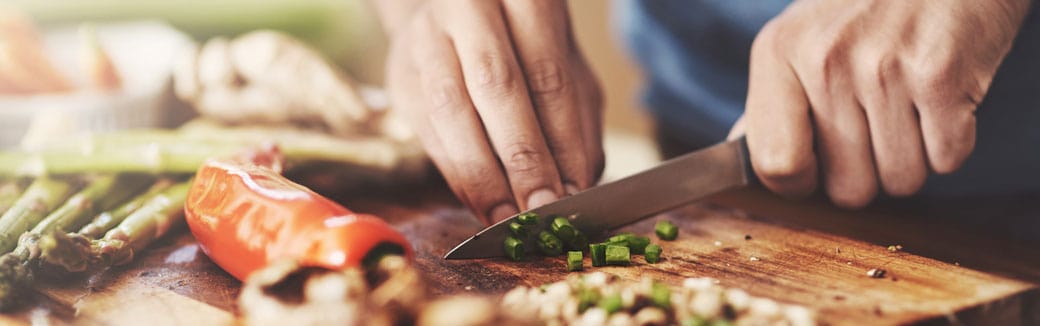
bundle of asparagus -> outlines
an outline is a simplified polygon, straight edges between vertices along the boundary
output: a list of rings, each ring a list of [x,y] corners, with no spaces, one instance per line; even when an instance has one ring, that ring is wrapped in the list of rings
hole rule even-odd
[[[165,177],[158,180],[153,176],[140,174],[112,174],[84,177],[39,177],[21,193],[0,218],[0,310],[8,309],[18,303],[19,294],[29,288],[36,278],[44,272],[56,276],[93,270],[102,270],[110,266],[125,264],[133,258],[135,251],[139,251],[167,232],[174,224],[183,222],[182,210],[190,181],[173,182],[184,177]],[[0,190],[5,191],[7,187],[19,188],[5,185]],[[15,197],[4,194],[0,198]]]

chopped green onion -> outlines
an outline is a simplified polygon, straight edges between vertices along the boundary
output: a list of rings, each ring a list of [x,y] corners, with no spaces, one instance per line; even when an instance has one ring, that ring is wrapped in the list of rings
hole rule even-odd
[[[515,222],[511,222],[509,225],[510,230],[513,235],[519,238],[526,238],[528,235],[527,228],[523,225],[519,223]]]
[[[578,294],[579,302],[579,313],[582,313],[590,307],[596,304],[596,302],[600,300],[600,295],[598,291],[592,289],[586,288],[582,288]]]
[[[607,245],[605,251],[605,260],[606,264],[611,265],[630,265],[630,249],[626,246]]]
[[[583,268],[582,264],[583,260],[583,255],[581,251],[569,251],[567,254],[567,265],[568,271],[581,271]]]
[[[627,243],[628,239],[636,236],[635,234],[631,233],[621,233],[623,234],[618,234],[608,238],[606,242],[610,243],[612,242],[616,243],[617,242],[623,242]]]
[[[660,258],[660,255],[662,251],[661,247],[655,244],[651,244],[646,246],[644,256],[645,260],[649,263],[654,264],[658,262]]]
[[[608,245],[623,246],[627,247],[628,246],[628,242],[626,241],[608,241],[610,240],[607,241],[602,244]]]
[[[576,230],[570,222],[566,217],[557,217],[553,219],[551,224],[551,228],[554,234],[563,240],[569,242],[573,240],[576,234]]]
[[[585,234],[581,232],[576,230],[574,238],[569,242],[570,249],[575,250],[583,251],[588,249],[589,245],[588,243],[588,239]]]
[[[504,250],[507,256],[514,261],[518,261],[522,259],[524,255],[525,251],[524,245],[522,241],[514,237],[510,236],[505,239],[504,244]]]
[[[539,240],[538,246],[541,251],[545,256],[559,256],[563,251],[563,243],[559,238],[552,234],[546,231],[541,231],[538,236]]]
[[[537,214],[528,212],[529,213],[525,213],[521,214],[517,217],[517,221],[521,224],[526,225],[534,225],[538,224],[538,216]]]
[[[632,254],[643,254],[645,248],[650,242],[649,238],[640,236],[630,233],[623,233],[610,237],[606,242],[608,245],[619,245],[628,246]]]
[[[606,265],[605,254],[607,244],[603,243],[597,244],[591,244],[589,247],[592,264],[593,267],[598,267]]]
[[[632,237],[628,239],[628,246],[630,250],[633,254],[644,254],[646,247],[650,244],[650,240],[648,237],[644,237],[636,236],[637,237]]]
[[[654,305],[664,309],[670,309],[671,304],[670,301],[670,290],[665,284],[654,282],[651,288],[650,298]]]
[[[597,305],[599,307],[605,310],[608,315],[618,311],[622,308],[622,299],[620,294],[615,294],[601,298]]]
[[[661,220],[656,223],[655,228],[655,232],[659,239],[669,241],[676,240],[678,233],[678,228],[674,224],[667,220]]]

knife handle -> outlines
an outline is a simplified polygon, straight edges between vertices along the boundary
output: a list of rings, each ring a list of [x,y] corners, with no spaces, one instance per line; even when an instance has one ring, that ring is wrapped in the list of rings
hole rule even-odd
[[[737,139],[732,141],[739,142],[741,156],[741,160],[745,173],[747,185],[752,186],[752,185],[756,186],[761,185],[760,181],[757,177],[752,165],[750,157],[750,153],[748,147],[746,137],[742,135]]]

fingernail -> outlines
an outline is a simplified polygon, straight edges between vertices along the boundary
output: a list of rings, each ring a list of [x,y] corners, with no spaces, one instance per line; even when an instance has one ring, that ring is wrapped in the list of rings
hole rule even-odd
[[[549,189],[540,189],[533,192],[529,194],[527,202],[527,208],[530,209],[536,208],[554,201],[558,199],[557,194],[553,191]]]
[[[575,185],[570,183],[566,183],[565,185],[564,183],[564,188],[567,194],[571,195],[575,194],[579,192],[579,188]]]
[[[519,211],[516,206],[510,203],[503,203],[493,208],[489,213],[492,223],[496,223],[518,213]]]

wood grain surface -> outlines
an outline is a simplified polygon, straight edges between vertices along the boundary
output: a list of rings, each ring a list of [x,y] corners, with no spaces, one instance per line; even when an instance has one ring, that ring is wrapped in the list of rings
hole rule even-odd
[[[818,202],[788,202],[756,189],[728,193],[620,229],[651,236],[654,220],[667,218],[680,226],[679,240],[671,242],[657,241],[664,249],[662,263],[646,264],[640,256],[631,267],[592,267],[586,259],[585,271],[602,271],[633,279],[648,275],[676,285],[685,277],[713,277],[725,286],[741,288],[753,294],[812,308],[824,324],[927,324],[1040,325],[1040,258],[1036,244],[1020,243],[961,226],[946,219],[907,216],[903,210],[843,211]],[[36,304],[0,318],[0,322],[41,322],[130,325],[186,325],[219,324],[231,321],[240,284],[210,262],[184,229],[158,243],[136,262],[103,274],[47,283],[34,295]],[[472,292],[496,294],[520,284],[534,286],[562,279],[567,274],[563,258],[530,258],[522,263],[498,259],[446,261],[440,258],[447,250],[483,227],[439,185],[379,195],[344,196],[342,202],[356,211],[374,213],[392,221],[412,241],[417,253],[416,262],[437,294]],[[1040,203],[1015,212],[1022,219],[1040,218]],[[887,271],[885,278],[868,278],[867,271],[876,267]],[[887,245],[902,244],[903,251],[889,252]]]

